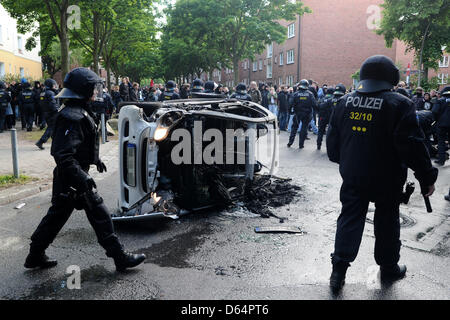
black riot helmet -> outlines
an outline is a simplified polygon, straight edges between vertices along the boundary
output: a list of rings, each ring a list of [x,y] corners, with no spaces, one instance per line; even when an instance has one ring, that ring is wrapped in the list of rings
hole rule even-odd
[[[247,88],[245,84],[243,83],[239,83],[237,87],[236,88],[236,92],[240,94],[246,94],[247,92]]]
[[[360,70],[360,81],[357,87],[357,92],[362,93],[372,93],[390,90],[399,83],[400,77],[399,70],[391,59],[382,55],[377,55],[369,58],[364,62]]]
[[[58,85],[56,81],[52,79],[47,79],[46,81],[45,79],[44,86],[45,86],[47,90],[56,90],[58,89]]]
[[[28,82],[22,84],[22,89],[26,90],[27,89],[31,88],[31,84]]]
[[[171,92],[172,90],[173,92],[176,87],[176,83],[173,81],[171,80],[167,82],[165,88],[166,86],[166,91]]]
[[[6,84],[2,81],[0,81],[0,90],[5,90],[6,88]]]
[[[450,96],[450,86],[445,87],[441,92],[441,95],[444,96]]]
[[[215,89],[215,83],[212,81],[207,81],[205,84],[205,90],[212,91],[216,90]]]
[[[327,95],[334,95],[335,91],[335,89],[333,88],[328,88],[326,92]]]
[[[342,84],[338,84],[335,89],[334,93],[332,93],[336,96],[344,96],[346,93],[346,87]]]
[[[102,79],[94,72],[92,70],[85,68],[76,68],[67,74],[64,80],[64,88],[55,98],[68,99],[89,100],[95,93],[98,95],[102,95],[103,87]]]
[[[201,79],[195,79],[193,82],[193,89],[198,90],[203,90],[204,83],[203,82]]]
[[[307,90],[308,89],[310,85],[309,86],[309,81],[305,79],[301,80],[298,86],[299,89]]]

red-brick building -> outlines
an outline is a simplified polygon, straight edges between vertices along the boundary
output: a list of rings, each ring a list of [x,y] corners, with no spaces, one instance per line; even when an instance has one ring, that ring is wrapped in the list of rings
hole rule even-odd
[[[288,38],[281,46],[275,43],[267,48],[261,55],[257,55],[254,61],[245,60],[240,63],[239,80],[248,84],[252,81],[268,83],[275,85],[294,84],[302,79],[313,79],[320,84],[334,85],[341,82],[348,86],[353,84],[352,75],[358,70],[365,59],[376,54],[386,55],[401,65],[403,78],[405,77],[407,65],[411,63],[412,73],[417,72],[412,53],[405,54],[405,45],[397,40],[391,48],[386,48],[384,38],[375,34],[375,30],[382,16],[381,0],[303,0],[304,5],[311,9],[312,13],[297,18],[295,22],[279,22],[288,28]],[[213,75],[213,80],[231,87],[235,87],[233,70],[217,70]],[[443,84],[448,83],[449,59],[448,55],[444,57],[438,72],[430,71],[430,76],[438,76],[443,79]]]

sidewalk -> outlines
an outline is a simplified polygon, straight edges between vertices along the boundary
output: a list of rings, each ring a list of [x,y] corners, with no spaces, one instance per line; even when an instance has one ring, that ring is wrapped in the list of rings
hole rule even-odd
[[[20,122],[16,125],[19,150],[19,173],[39,180],[27,184],[0,190],[0,205],[4,205],[35,194],[50,189],[52,185],[52,176],[55,165],[54,158],[50,155],[51,141],[44,145],[45,150],[39,150],[34,144],[44,132],[34,128],[31,133],[21,130]],[[6,131],[0,134],[0,175],[4,175],[13,174],[13,166],[11,148],[11,135],[10,131]],[[112,166],[117,167],[119,154],[117,137],[109,137],[110,142],[100,146],[100,154],[107,167]]]

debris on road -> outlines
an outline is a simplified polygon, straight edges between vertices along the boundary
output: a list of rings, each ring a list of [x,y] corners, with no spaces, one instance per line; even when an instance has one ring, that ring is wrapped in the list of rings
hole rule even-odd
[[[300,227],[288,226],[277,226],[275,227],[256,227],[255,230],[256,233],[288,233],[299,234],[303,234],[306,233],[299,228]]]
[[[27,203],[22,203],[18,205],[14,208],[18,210],[19,210],[23,208],[26,204]]]
[[[292,179],[283,179],[277,178],[267,175],[262,175],[260,176],[255,176],[254,181],[248,182],[244,185],[237,186],[237,187],[232,194],[233,199],[233,193],[243,194],[243,206],[252,213],[257,214],[264,218],[274,217],[280,220],[280,223],[284,223],[287,218],[279,217],[273,213],[273,209],[285,206],[291,203],[300,192],[302,188],[291,183]],[[246,190],[238,190],[243,187]]]

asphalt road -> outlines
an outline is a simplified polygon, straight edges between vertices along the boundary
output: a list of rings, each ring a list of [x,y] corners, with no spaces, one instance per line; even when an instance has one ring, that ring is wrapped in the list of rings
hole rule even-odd
[[[315,140],[308,141],[304,150],[286,149],[287,136],[282,132],[280,152],[281,163],[279,176],[292,178],[302,189],[294,203],[277,210],[277,215],[289,218],[284,225],[301,227],[305,234],[255,234],[254,228],[260,226],[279,226],[278,220],[262,218],[242,210],[214,211],[190,215],[178,220],[164,220],[135,224],[131,223],[116,225],[118,235],[128,250],[147,253],[148,258],[145,264],[124,274],[116,273],[112,260],[105,256],[83,212],[75,212],[47,253],[59,261],[58,267],[50,270],[24,270],[23,264],[28,251],[29,238],[49,207],[50,190],[25,200],[26,206],[18,211],[15,203],[0,208],[0,299],[207,299],[289,299],[450,299],[450,259],[449,224],[450,204],[442,198],[448,190],[450,178],[449,166],[442,168],[435,195],[432,199],[434,214],[426,214],[421,196],[416,191],[409,206],[402,207],[403,217],[401,262],[408,265],[407,277],[391,286],[379,286],[379,282],[367,283],[374,274],[368,272],[375,264],[373,257],[374,243],[372,225],[368,222],[358,258],[348,271],[347,282],[341,294],[335,298],[329,292],[328,281],[331,270],[330,255],[333,249],[336,220],[340,212],[339,193],[340,179],[337,166],[328,161],[325,151],[315,151]],[[111,209],[115,208],[117,201],[118,175],[116,167],[107,176],[97,179],[100,192]],[[68,290],[66,269],[73,264],[81,268],[81,290]]]

